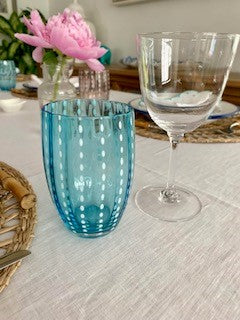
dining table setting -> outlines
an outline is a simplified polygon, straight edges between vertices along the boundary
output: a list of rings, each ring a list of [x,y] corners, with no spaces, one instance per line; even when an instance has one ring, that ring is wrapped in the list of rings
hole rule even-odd
[[[42,162],[40,120],[40,112],[37,100],[27,100],[21,111],[14,113],[0,113],[1,160],[22,172],[31,184],[37,196],[37,222],[31,247],[31,255],[23,259],[21,266],[13,277],[9,285],[1,294],[0,314],[2,319],[101,319],[203,319],[209,317],[213,319],[238,319],[240,312],[238,305],[239,283],[239,254],[240,198],[238,190],[238,159],[240,152],[236,143],[182,143],[179,153],[179,161],[181,167],[176,178],[178,185],[186,186],[197,193],[203,204],[202,212],[195,218],[186,222],[172,223],[157,221],[139,211],[134,200],[136,192],[147,184],[166,182],[169,147],[168,142],[136,135],[136,154],[134,180],[128,203],[121,222],[114,232],[105,237],[90,240],[82,239],[64,229],[49,195]],[[138,95],[122,92],[110,91],[110,99],[127,103]]]
[[[80,14],[65,9],[62,13],[43,22],[37,10],[33,10],[29,18],[23,17],[29,32],[14,34],[18,40],[35,47],[32,58],[42,65],[42,75],[21,75],[13,60],[0,60],[0,320],[79,320],[139,320],[240,320],[240,233],[240,195],[239,191],[240,123],[239,106],[222,100],[222,96],[238,46],[239,35],[202,32],[168,32],[144,33],[137,36],[138,67],[142,94],[110,90],[111,76],[99,59],[107,52],[91,33]],[[79,69],[79,75],[72,77],[75,59],[82,60],[88,67]]]

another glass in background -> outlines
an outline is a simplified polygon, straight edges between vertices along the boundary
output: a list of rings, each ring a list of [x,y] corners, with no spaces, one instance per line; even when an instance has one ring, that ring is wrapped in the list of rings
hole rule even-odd
[[[187,220],[199,213],[202,206],[199,198],[190,191],[175,186],[176,153],[179,142],[186,132],[194,130],[205,121],[221,98],[237,48],[239,40],[239,35],[231,34],[176,32],[161,32],[149,34],[142,34],[138,36],[138,49],[140,80],[142,94],[149,113],[154,122],[167,132],[170,140],[171,148],[167,186],[148,186],[139,191],[136,196],[136,202],[141,211],[161,220],[170,221]]]
[[[115,229],[120,220],[126,206],[133,177],[134,163],[134,112],[128,105],[123,103],[103,100],[90,100],[76,99],[49,103],[42,108],[42,141],[45,172],[52,199],[66,227],[81,237],[96,237],[104,235]]]
[[[16,87],[16,69],[15,64],[13,60],[0,60],[0,89],[4,91],[8,91]]]
[[[109,99],[110,81],[109,70],[105,70],[101,72],[97,72],[89,69],[84,69],[79,71],[79,89],[78,96],[83,99],[102,99],[107,100]]]

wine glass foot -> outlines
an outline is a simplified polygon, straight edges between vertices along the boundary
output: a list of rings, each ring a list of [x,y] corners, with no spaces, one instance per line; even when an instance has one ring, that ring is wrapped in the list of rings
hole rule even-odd
[[[166,190],[166,186],[147,186],[142,189],[138,191],[136,195],[135,200],[137,206],[142,212],[147,214],[151,216],[156,219],[165,221],[174,222],[189,220],[196,216],[201,211],[202,205],[198,197],[190,191],[183,188],[177,187],[175,189],[176,195],[176,201],[166,201],[163,195],[164,195]]]

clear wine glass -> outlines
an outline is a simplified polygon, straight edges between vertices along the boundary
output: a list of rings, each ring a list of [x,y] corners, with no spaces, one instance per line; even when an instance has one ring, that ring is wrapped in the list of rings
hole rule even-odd
[[[237,48],[239,40],[239,35],[233,34],[174,32],[158,32],[160,33],[140,34],[137,38],[138,56],[141,90],[145,104],[152,119],[158,126],[167,131],[170,141],[170,158],[167,186],[147,186],[136,193],[136,203],[140,210],[158,219],[168,221],[177,221],[190,219],[201,211],[201,203],[197,196],[184,188],[176,187],[174,182],[177,151],[179,142],[186,132],[192,131],[202,124],[207,118],[221,98]]]

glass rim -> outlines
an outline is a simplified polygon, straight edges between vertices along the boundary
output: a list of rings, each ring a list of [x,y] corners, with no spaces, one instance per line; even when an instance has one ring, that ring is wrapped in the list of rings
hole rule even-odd
[[[46,104],[41,107],[41,113],[46,114],[46,113],[55,116],[60,116],[68,118],[81,118],[96,119],[100,119],[104,118],[105,119],[109,119],[117,117],[124,115],[129,115],[133,113],[133,109],[130,105],[130,104],[118,101],[101,99],[88,99],[74,98],[76,99],[71,99],[59,100],[53,101]],[[56,112],[58,113],[54,113],[45,109],[47,106],[53,103],[69,101],[79,101],[77,100],[86,101],[99,101],[104,102],[104,101],[112,104],[113,103],[120,103],[120,104],[128,107],[128,111],[126,112],[122,112],[117,114],[107,115],[97,116],[77,115],[65,115],[62,113]]]
[[[192,31],[194,32],[188,31],[158,31],[156,32],[148,32],[138,33],[138,37],[145,38],[158,38],[177,39],[182,37],[182,39],[192,39],[196,38],[200,36],[207,38],[218,38],[222,39],[233,38],[239,38],[240,34],[236,33],[231,33],[211,32],[202,32]]]
[[[5,62],[14,62],[14,60],[6,59],[2,59],[4,60],[0,60],[0,63]]]
[[[110,73],[110,70],[105,68],[106,69],[104,69],[101,71],[96,71],[89,68],[85,68],[83,69],[79,69],[79,74],[82,73],[95,73],[99,74]]]

